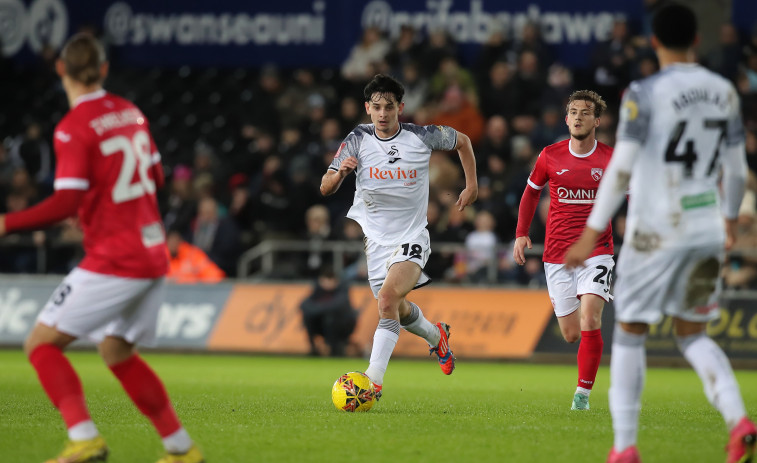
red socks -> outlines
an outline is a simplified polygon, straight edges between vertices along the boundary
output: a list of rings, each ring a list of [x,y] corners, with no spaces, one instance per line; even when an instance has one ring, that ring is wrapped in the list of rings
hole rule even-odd
[[[577,358],[579,376],[578,381],[578,387],[591,390],[593,386],[601,359],[603,347],[603,340],[601,334],[601,329],[589,331],[582,331],[580,343]]]
[[[60,412],[67,428],[91,419],[86,404],[81,383],[79,378],[69,361],[63,354],[61,349],[51,344],[42,344],[35,348],[29,356],[30,361],[37,373],[40,383],[53,404]]]
[[[162,382],[149,366],[136,354],[126,360],[110,367],[111,370],[121,383],[124,389],[140,411],[151,420],[154,426],[161,437],[169,436],[181,428],[181,424],[171,404]]]

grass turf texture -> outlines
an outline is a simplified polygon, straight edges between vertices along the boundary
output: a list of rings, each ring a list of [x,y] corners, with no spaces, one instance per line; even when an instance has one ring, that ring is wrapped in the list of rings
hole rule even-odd
[[[381,401],[369,413],[351,414],[335,410],[330,399],[331,385],[342,372],[365,369],[367,360],[244,356],[153,354],[143,355],[164,380],[186,428],[204,450],[208,462],[309,462],[348,461],[401,462],[604,461],[612,442],[611,422],[607,403],[608,369],[601,368],[588,412],[570,411],[576,378],[575,366],[459,362],[453,375],[445,377],[432,357],[427,360],[391,360]],[[645,462],[725,462],[726,430],[719,414],[707,403],[695,373],[687,369],[650,369],[643,398],[639,447]],[[41,462],[59,452],[66,435],[61,419],[42,392],[34,372],[20,351],[0,351],[0,454],[3,462]],[[110,446],[110,463],[155,462],[163,449],[149,422],[139,414],[99,358],[93,352],[72,352],[69,357],[82,378],[92,416]],[[750,415],[757,416],[757,371],[736,371]]]

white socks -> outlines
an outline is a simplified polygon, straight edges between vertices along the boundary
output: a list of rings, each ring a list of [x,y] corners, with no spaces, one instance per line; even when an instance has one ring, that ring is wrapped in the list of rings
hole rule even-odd
[[[369,366],[365,373],[373,382],[379,385],[383,385],[383,378],[388,366],[389,360],[399,337],[400,323],[392,319],[380,319],[379,323],[374,335],[373,343]]]
[[[609,405],[612,417],[614,436],[614,448],[616,452],[621,452],[627,448],[636,444],[638,431],[639,414],[641,406],[641,395],[644,385],[646,369],[645,335],[637,335],[625,332],[617,323],[614,330],[612,349],[610,373]]]
[[[723,416],[729,431],[737,425],[741,418],[747,415],[740,391],[728,359],[720,347],[703,332],[685,337],[677,337],[678,347],[697,373],[703,383],[706,396],[710,402]]]
[[[80,441],[89,440],[93,439],[99,435],[99,433],[93,421],[91,420],[85,420],[73,426],[67,430],[69,439],[73,441]]]
[[[411,312],[407,317],[400,319],[400,325],[407,331],[423,338],[432,347],[438,346],[440,339],[440,332],[438,327],[427,320],[418,306],[413,303],[408,301],[411,307]]]
[[[179,430],[163,438],[162,441],[165,449],[168,453],[177,454],[181,454],[186,453],[190,449],[192,442],[186,430],[182,426]]]

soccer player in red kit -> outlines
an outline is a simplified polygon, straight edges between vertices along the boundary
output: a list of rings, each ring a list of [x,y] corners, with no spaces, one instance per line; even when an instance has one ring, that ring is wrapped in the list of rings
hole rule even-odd
[[[568,247],[578,239],[590,213],[601,177],[612,155],[612,148],[596,140],[595,132],[607,103],[594,91],[582,90],[572,93],[568,102],[566,120],[570,134],[570,139],[544,147],[530,176],[520,203],[513,256],[518,264],[525,265],[524,247],[533,248],[528,232],[542,189],[549,185],[550,201],[543,257],[549,295],[564,339],[572,344],[580,339],[577,361],[578,365],[578,383],[571,408],[575,410],[588,410],[590,393],[594,384],[602,353],[601,316],[604,305],[610,298],[610,288],[614,264],[611,226],[605,230],[583,268],[567,270],[562,262]]]
[[[78,33],[67,42],[56,65],[71,107],[54,131],[54,142],[57,164],[54,184],[55,192],[50,198],[27,210],[0,216],[0,235],[52,225],[77,214],[83,230],[85,255],[79,266],[69,273],[44,307],[25,343],[25,350],[47,395],[61,414],[68,430],[69,439],[62,453],[48,463],[73,463],[105,461],[109,450],[88,413],[80,379],[62,351],[80,336],[96,341],[100,354],[136,406],[152,423],[162,439],[167,453],[158,463],[199,463],[204,459],[179,420],[160,379],[135,351],[136,344],[154,344],[158,312],[163,299],[164,279],[168,266],[164,232],[154,191],[165,183],[160,159],[143,114],[132,103],[105,91],[101,86],[109,68],[102,47],[93,36]]]

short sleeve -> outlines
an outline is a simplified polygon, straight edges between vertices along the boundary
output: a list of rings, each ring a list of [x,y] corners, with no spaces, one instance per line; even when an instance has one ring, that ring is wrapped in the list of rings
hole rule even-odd
[[[648,96],[641,84],[637,82],[632,82],[630,86],[623,96],[617,133],[617,140],[630,140],[644,143],[647,137],[651,116],[651,104]]]
[[[74,190],[89,190],[90,180],[89,164],[87,158],[89,151],[85,137],[80,134],[75,132],[64,125],[59,125],[54,132],[54,148],[56,159],[56,169],[54,185],[55,190],[73,189]]]
[[[349,157],[357,157],[360,148],[361,136],[357,135],[357,129],[352,132],[344,139],[336,153],[329,167],[330,170],[338,171],[342,161]]]
[[[429,125],[425,126],[412,126],[412,130],[423,142],[429,149],[434,150],[450,151],[454,150],[457,144],[457,131],[452,127],[440,125]]]
[[[528,179],[528,185],[537,190],[543,189],[547,184],[549,180],[547,166],[547,159],[544,151],[542,151],[538,157],[534,167]]]

